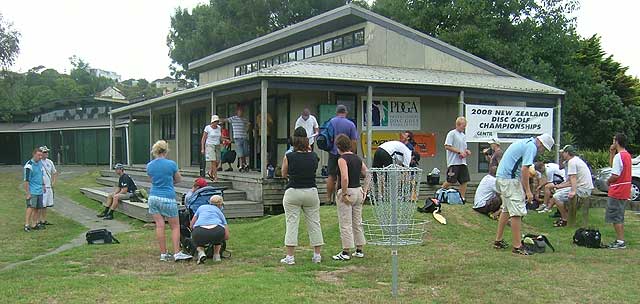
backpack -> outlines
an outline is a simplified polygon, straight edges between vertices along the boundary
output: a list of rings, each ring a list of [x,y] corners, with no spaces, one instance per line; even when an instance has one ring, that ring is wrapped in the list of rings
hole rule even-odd
[[[551,244],[547,237],[544,235],[526,234],[521,242],[524,247],[530,252],[537,253],[545,253],[547,245],[553,252],[555,252],[555,248]]]
[[[596,229],[579,228],[575,232],[573,238],[573,243],[579,246],[590,248],[602,248],[601,237],[601,233]]]
[[[453,205],[460,205],[464,204],[464,201],[459,191],[455,189],[449,189],[441,188],[437,190],[435,194],[435,198],[441,203],[445,203]]]
[[[425,203],[424,207],[419,207],[417,208],[418,212],[425,213],[435,213],[433,212],[439,213],[441,212],[442,206],[438,200],[434,198],[428,197],[425,202]]]
[[[319,128],[320,130],[319,134],[316,139],[316,144],[319,149],[329,152],[333,150],[334,144],[334,128],[330,120],[328,120]]]
[[[118,244],[120,243],[112,234],[109,230],[105,229],[99,229],[95,230],[91,230],[86,233],[86,240],[88,244]]]

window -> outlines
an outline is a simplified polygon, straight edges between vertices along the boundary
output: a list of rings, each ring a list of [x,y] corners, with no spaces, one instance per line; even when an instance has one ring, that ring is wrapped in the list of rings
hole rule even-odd
[[[274,66],[280,64],[281,60],[280,62],[280,57],[278,56],[276,56],[272,58],[272,61]]]
[[[363,45],[364,43],[364,30],[359,30],[354,33],[354,45],[356,46]]]
[[[343,49],[343,39],[342,37],[338,37],[333,39],[333,49],[334,51],[338,51]]]
[[[345,49],[353,47],[354,43],[353,33],[351,33],[344,36],[343,37],[343,45]]]
[[[322,54],[321,45],[319,42],[318,44],[314,45],[313,46],[313,54],[314,58],[316,56],[320,56]]]
[[[243,75],[247,73],[246,65],[243,65],[240,67],[241,69],[240,75]]]
[[[485,148],[486,149],[490,147],[490,145],[486,143],[479,143],[478,146],[478,155],[479,153],[478,160],[478,172],[481,173],[488,173],[489,171],[489,163],[485,157],[485,156],[483,152]]]
[[[273,64],[273,58],[270,58],[266,60],[266,66],[267,68],[272,66]]]
[[[251,67],[253,72],[257,71],[258,69],[258,62],[253,62],[252,64],[251,62]]]
[[[167,114],[161,115],[161,138],[165,140],[171,140],[175,139],[175,122],[176,118],[175,113],[171,113],[173,114]]]
[[[236,66],[234,70],[234,75],[237,76],[241,75],[241,70],[239,66]]]
[[[332,41],[330,40],[323,42],[324,52],[324,54],[327,54],[333,52],[333,48]]]
[[[285,63],[289,61],[288,58],[289,60],[288,54],[286,53],[284,53],[280,55],[280,62],[278,63]]]
[[[312,48],[311,46],[304,48],[304,57],[305,59],[313,57],[313,53]]]
[[[252,65],[250,62],[249,64],[244,65],[246,66],[247,75],[249,73],[252,73],[253,72]]]
[[[292,51],[288,53],[288,60],[289,62],[294,61],[296,61],[296,52],[294,51]]]
[[[267,60],[261,60],[260,63],[260,68],[266,68],[267,66]]]
[[[296,52],[296,58],[297,60],[301,60],[305,58],[304,55],[304,49],[298,49]]]

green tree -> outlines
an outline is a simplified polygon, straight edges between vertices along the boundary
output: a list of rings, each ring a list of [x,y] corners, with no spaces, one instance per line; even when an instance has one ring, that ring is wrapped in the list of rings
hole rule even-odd
[[[187,71],[188,63],[211,54],[256,38],[345,4],[345,0],[210,0],[209,4],[202,4],[197,6],[190,12],[186,9],[177,8],[171,19],[171,28],[167,37],[167,44],[169,48],[169,55],[172,59],[171,69],[173,76],[178,78],[185,76],[189,79],[197,80],[197,75]]]
[[[4,20],[3,16],[0,12],[0,67],[5,68],[11,66],[14,62],[20,50],[19,46],[20,38],[20,33],[13,28],[13,24]]]

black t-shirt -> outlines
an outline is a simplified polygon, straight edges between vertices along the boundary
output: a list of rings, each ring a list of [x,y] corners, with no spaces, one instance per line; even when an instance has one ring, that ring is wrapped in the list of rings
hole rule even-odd
[[[300,152],[294,151],[286,154],[288,165],[289,182],[286,188],[297,188],[301,189],[312,188],[317,188],[315,180],[318,164],[318,158],[315,152]]]
[[[128,174],[124,174],[119,177],[118,187],[121,189],[127,187],[129,193],[134,193],[137,189],[137,187],[134,182],[130,177]]]
[[[362,166],[362,161],[358,155],[352,154],[344,154],[339,157],[346,161],[348,170],[348,188],[357,188],[361,186],[360,182],[360,178]],[[341,181],[340,172],[339,167],[337,172],[338,176],[337,180],[338,188],[336,189],[341,189]]]

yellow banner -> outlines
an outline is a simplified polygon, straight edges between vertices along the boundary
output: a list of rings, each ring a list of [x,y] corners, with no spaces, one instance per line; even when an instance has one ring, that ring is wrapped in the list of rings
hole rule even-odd
[[[434,133],[414,133],[414,140],[416,144],[413,149],[418,152],[421,157],[435,157],[436,153],[436,139]],[[372,143],[371,152],[373,153],[377,150],[378,146],[387,141],[400,140],[400,132],[394,132],[372,131]],[[364,156],[367,157],[368,153],[366,149],[367,141],[367,132],[362,132],[360,137],[361,139],[361,151],[364,151]]]

